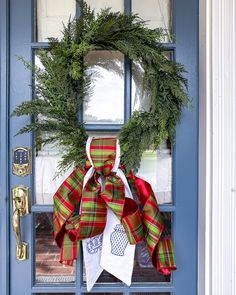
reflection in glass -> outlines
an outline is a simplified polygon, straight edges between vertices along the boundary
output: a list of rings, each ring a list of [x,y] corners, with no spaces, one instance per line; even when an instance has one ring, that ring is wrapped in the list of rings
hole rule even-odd
[[[161,274],[153,267],[149,253],[147,248],[144,242],[140,242],[136,247],[134,266],[132,280],[132,282],[170,282],[170,280],[171,276],[165,276]],[[171,213],[163,212],[162,215],[164,219],[165,229],[165,230],[162,237],[171,237]]]
[[[58,164],[61,159],[61,156],[64,150],[56,144],[48,144],[44,145],[40,144],[42,137],[48,137],[46,132],[39,134],[35,134],[34,140],[36,141],[35,160],[34,166],[35,170],[35,200],[37,204],[53,204],[53,196],[56,191],[61,184],[67,176],[71,173],[72,169],[68,170],[64,175],[61,175],[54,179],[55,174],[58,170]],[[42,69],[43,67],[38,56],[36,50],[35,59],[35,65]],[[40,117],[37,118],[40,120]],[[34,82],[37,83],[37,81]]]
[[[122,124],[124,120],[124,56],[120,52],[114,51],[101,51],[100,50],[91,52],[86,56],[85,61],[87,66],[87,70],[92,76],[92,84],[93,90],[91,95],[86,100],[84,104],[84,121],[89,124],[97,124],[95,123],[106,124],[112,123],[115,124]]]
[[[62,36],[63,23],[67,24],[70,17],[74,17],[76,10],[76,0],[36,0],[36,10],[35,15],[36,19],[35,23],[36,27],[36,34],[35,38],[37,42],[47,42],[49,37],[56,37],[60,39]]]
[[[90,9],[94,9],[96,14],[97,13],[100,12],[101,9],[107,8],[111,8],[111,10],[115,12],[119,11],[123,12],[124,10],[124,0],[90,0],[86,0],[86,3],[92,8]]]
[[[40,150],[35,154],[35,195],[37,204],[53,204],[53,196],[61,184],[72,171],[72,168],[63,174],[55,178],[56,172],[58,172],[58,164],[61,159],[60,153],[57,147],[50,148],[50,144],[42,146]]]
[[[133,61],[132,66],[132,111],[149,111],[150,107],[150,103],[151,103],[149,94],[143,90],[143,78],[144,70],[141,64]]]
[[[143,78],[144,70],[142,65],[138,62],[133,62],[132,65],[132,111],[141,110],[145,111],[149,111],[150,107],[150,96],[147,92],[143,91]],[[173,52],[171,51],[165,51],[165,55],[168,60],[173,60]]]
[[[146,180],[151,184],[159,204],[172,203],[171,189],[172,191],[172,162],[171,147],[169,142],[162,146],[159,150],[155,151],[146,151],[143,155],[138,175]],[[133,62],[132,67],[132,111],[149,111],[150,107],[150,97],[148,93],[143,91],[143,75],[144,71],[142,65],[138,63]],[[172,59],[172,52],[167,50],[165,54],[168,59]]]
[[[35,279],[36,283],[52,284],[59,283],[71,283],[75,281],[75,266],[66,266],[59,263],[60,251],[54,240],[53,235],[53,224],[52,213],[39,213],[35,215]]]
[[[139,169],[137,175],[144,179],[150,183],[155,194],[158,202],[158,204],[166,204],[172,202],[172,192],[171,194],[172,186],[172,161],[171,150],[167,143],[158,150],[156,151],[148,151],[144,152]]]
[[[140,17],[146,21],[147,21],[147,26],[152,29],[159,28],[161,28],[165,30],[168,35],[162,42],[166,42],[170,41],[170,34],[172,30],[172,0],[147,0],[143,1],[137,0],[132,0],[132,12],[134,13],[138,13]]]

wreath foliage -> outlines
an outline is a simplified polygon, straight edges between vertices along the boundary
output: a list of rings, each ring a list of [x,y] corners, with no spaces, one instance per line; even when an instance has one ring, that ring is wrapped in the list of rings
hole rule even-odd
[[[105,9],[96,15],[85,2],[80,2],[82,15],[77,19],[70,19],[68,25],[64,26],[62,39],[49,38],[49,51],[40,50],[38,55],[43,68],[37,67],[21,58],[27,68],[33,71],[37,83],[33,86],[34,94],[34,100],[24,102],[16,108],[13,114],[17,116],[32,115],[34,119],[19,131],[19,134],[33,131],[37,134],[44,132],[48,135],[39,137],[41,144],[56,142],[65,149],[59,166],[60,172],[74,165],[83,165],[85,157],[85,146],[87,135],[83,122],[78,121],[78,114],[86,98],[92,91],[91,86],[92,72],[87,70],[88,66],[83,58],[92,50],[118,50],[130,59],[133,63],[137,63],[142,67],[143,75],[143,94],[148,95],[150,99],[150,107],[148,111],[144,110],[134,111],[130,120],[123,126],[118,135],[121,147],[121,161],[129,169],[138,167],[143,152],[151,147],[155,149],[167,139],[174,140],[175,132],[175,127],[180,118],[183,107],[190,105],[187,93],[187,81],[184,75],[185,70],[182,65],[166,58],[165,49],[160,42],[165,34],[164,30],[158,29],[153,30],[146,27],[146,23],[136,14],[130,15]]]

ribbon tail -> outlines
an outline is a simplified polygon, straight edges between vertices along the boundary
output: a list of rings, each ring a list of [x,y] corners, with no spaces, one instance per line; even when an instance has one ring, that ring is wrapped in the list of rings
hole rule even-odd
[[[174,252],[174,248],[172,240],[169,238],[161,238],[157,246],[156,257],[157,255],[156,261],[157,259],[157,267],[158,271],[164,275],[170,275],[172,270],[176,270],[176,266]]]
[[[80,243],[77,241],[71,241],[68,234],[66,233],[64,236],[62,245],[61,249],[60,258],[60,262],[65,264],[69,266],[71,266],[73,265],[73,261],[77,259],[77,257],[80,247]]]
[[[133,270],[133,264],[135,252],[135,245],[129,244],[127,236],[124,229],[119,220],[116,216],[111,209],[108,209],[107,220],[107,224],[104,231],[103,236],[103,242],[101,256],[100,266],[105,270],[129,286],[131,285],[131,281]]]
[[[74,259],[76,259],[79,245],[79,243],[70,240],[69,236],[66,230],[66,226],[69,219],[72,215],[76,208],[80,202],[82,193],[82,186],[85,173],[85,170],[81,168],[77,168],[70,174],[56,192],[54,196],[53,224],[54,232],[54,237],[57,244],[61,249],[60,262],[68,265],[72,265]]]
[[[90,291],[93,287],[103,270],[103,269],[100,265],[101,253],[101,249],[102,243],[100,246],[99,244],[102,239],[102,235],[98,236],[96,236],[92,238],[85,239],[82,241],[83,251],[84,261],[85,265],[86,277],[87,287],[87,291]]]

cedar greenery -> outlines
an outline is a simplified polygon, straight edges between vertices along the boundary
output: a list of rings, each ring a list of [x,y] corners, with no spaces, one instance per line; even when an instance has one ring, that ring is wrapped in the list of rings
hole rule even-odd
[[[131,119],[123,127],[118,134],[121,147],[121,161],[129,169],[138,167],[143,152],[150,148],[156,149],[167,139],[174,140],[175,132],[175,127],[180,118],[183,107],[189,105],[187,93],[187,81],[184,77],[184,69],[182,65],[166,58],[165,49],[160,43],[165,33],[161,28],[153,30],[146,27],[146,23],[135,14],[130,15],[105,9],[96,15],[85,2],[80,1],[82,15],[77,19],[70,19],[67,25],[63,27],[63,39],[49,38],[49,51],[39,50],[39,57],[44,69],[36,67],[22,59],[26,67],[33,71],[37,82],[33,88],[35,95],[33,100],[24,102],[16,108],[13,114],[17,116],[32,115],[33,121],[20,130],[19,134],[33,131],[38,135],[46,132],[47,136],[36,136],[39,144],[56,142],[63,146],[64,152],[59,166],[60,172],[72,166],[84,164],[85,154],[85,145],[87,137],[83,122],[79,122],[78,115],[84,100],[92,92],[91,85],[92,74],[86,71],[87,67],[84,57],[92,50],[118,50],[126,56],[135,64],[140,64],[143,72],[143,83],[142,87],[143,95],[150,96],[150,107],[148,111],[142,110],[133,112]]]

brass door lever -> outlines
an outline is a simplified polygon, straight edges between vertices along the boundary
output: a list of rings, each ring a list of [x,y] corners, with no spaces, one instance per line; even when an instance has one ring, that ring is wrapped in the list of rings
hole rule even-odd
[[[29,206],[29,188],[24,186],[18,186],[14,188],[13,187],[12,192],[13,211],[12,220],[13,228],[16,240],[16,259],[21,261],[24,260],[28,259],[28,243],[22,241],[21,230],[21,217],[26,215],[30,213]]]

